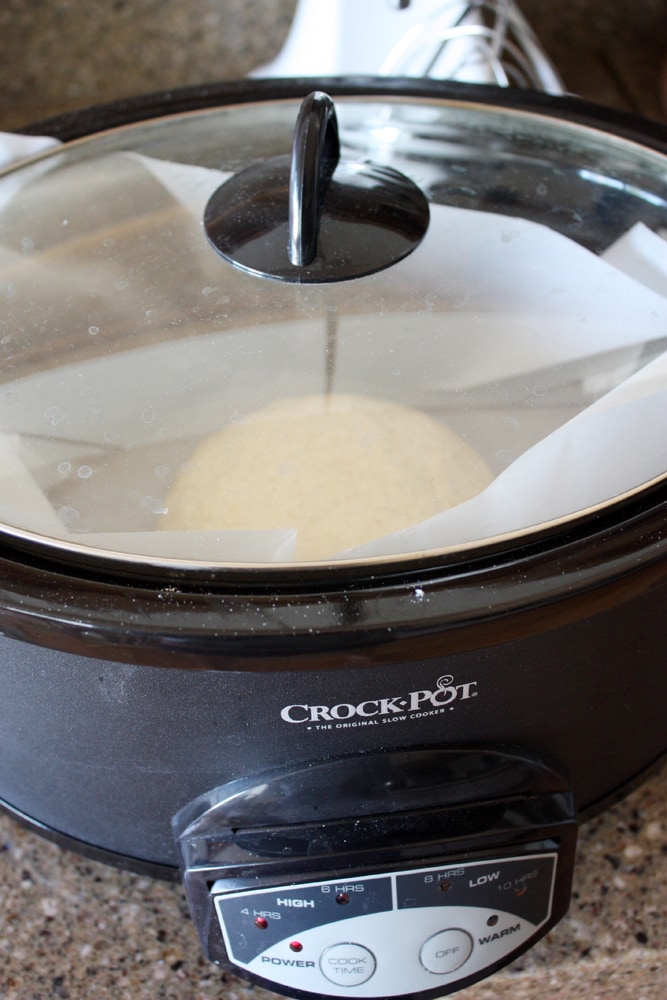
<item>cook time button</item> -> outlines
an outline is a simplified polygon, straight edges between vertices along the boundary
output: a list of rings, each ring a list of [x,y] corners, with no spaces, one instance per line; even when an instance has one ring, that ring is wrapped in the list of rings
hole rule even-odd
[[[330,981],[339,985],[352,987],[363,984],[370,979],[376,970],[376,960],[374,955],[367,947],[351,942],[342,942],[330,946],[321,955],[319,964],[323,975]]]

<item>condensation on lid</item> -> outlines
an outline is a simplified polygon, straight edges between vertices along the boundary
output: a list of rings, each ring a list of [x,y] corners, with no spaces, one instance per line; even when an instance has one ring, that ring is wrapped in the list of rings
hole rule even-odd
[[[231,169],[289,145],[295,102],[235,108],[155,122],[72,144],[0,177],[0,520],[9,532],[49,544],[142,560],[197,565],[372,561],[485,544],[490,539],[520,535],[615,501],[666,474],[667,446],[653,430],[664,422],[667,382],[667,253],[656,220],[664,157],[566,123],[483,109],[428,105],[428,120],[415,110],[418,155],[410,156],[410,108],[402,101],[395,110],[396,147],[373,148],[373,121],[388,108],[350,99],[340,103],[343,145],[356,157],[366,127],[369,155],[396,162],[431,198],[428,233],[411,255],[385,271],[333,285],[289,285],[240,272],[210,250],[201,227],[203,206]],[[633,183],[616,189],[624,230],[602,233],[597,200],[605,184],[582,176],[575,162],[596,156],[599,174],[632,173]],[[566,168],[580,176],[570,213],[591,222],[583,245],[574,238],[575,222],[553,227],[554,209],[538,186],[560,185]],[[230,512],[232,492],[242,519],[174,520],[175,497],[199,483],[215,498],[203,507]],[[453,441],[457,474],[469,463],[468,494],[433,489],[435,508],[426,502],[444,454]],[[320,518],[350,528],[304,549],[304,539]],[[498,195],[510,163],[518,192],[511,213]],[[290,496],[289,515],[266,515],[277,495]],[[496,193],[489,197],[489,147],[496,164]],[[543,157],[546,140],[562,151],[551,162]],[[220,158],[216,164],[209,135],[217,130]],[[401,509],[398,521],[388,519],[389,498]],[[523,140],[516,149],[516,118]]]

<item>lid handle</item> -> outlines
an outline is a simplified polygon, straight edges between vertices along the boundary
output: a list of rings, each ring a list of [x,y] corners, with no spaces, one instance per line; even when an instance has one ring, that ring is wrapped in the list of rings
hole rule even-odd
[[[292,142],[292,154],[275,156],[249,166],[228,178],[213,192],[205,208],[203,222],[208,239],[217,252],[236,267],[256,275],[297,283],[335,282],[368,275],[399,262],[420,243],[429,226],[429,204],[426,195],[411,179],[392,167],[367,160],[351,160],[341,155],[338,120],[331,96],[314,90],[301,103]]]
[[[309,265],[315,257],[322,208],[328,187],[340,156],[340,146],[337,120],[333,99],[321,91],[314,91],[304,99],[297,118],[292,149],[289,192],[289,259],[294,266],[301,267]]]

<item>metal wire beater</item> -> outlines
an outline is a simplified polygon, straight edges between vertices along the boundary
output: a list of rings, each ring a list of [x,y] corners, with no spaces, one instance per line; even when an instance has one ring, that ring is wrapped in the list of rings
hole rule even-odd
[[[538,42],[530,27],[512,0],[450,0],[415,25],[389,54],[381,69],[381,74],[420,76],[534,89],[557,94],[565,92],[562,81]]]

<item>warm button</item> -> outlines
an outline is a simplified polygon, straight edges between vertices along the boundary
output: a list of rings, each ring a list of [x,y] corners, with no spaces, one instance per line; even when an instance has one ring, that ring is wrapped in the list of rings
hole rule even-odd
[[[420,960],[424,968],[431,973],[441,975],[455,971],[467,961],[473,951],[473,939],[466,931],[456,928],[451,928],[439,932],[426,940],[420,949]]]
[[[320,958],[320,968],[323,974],[329,981],[343,986],[354,987],[367,981],[374,974],[376,967],[375,957],[371,951],[363,946],[355,943],[346,942],[332,945],[323,952]]]

